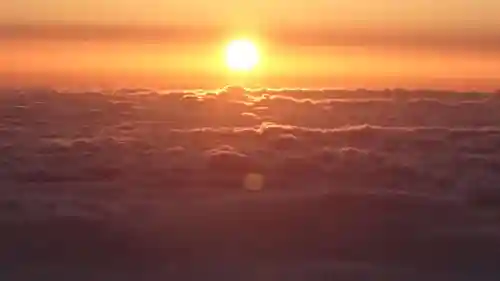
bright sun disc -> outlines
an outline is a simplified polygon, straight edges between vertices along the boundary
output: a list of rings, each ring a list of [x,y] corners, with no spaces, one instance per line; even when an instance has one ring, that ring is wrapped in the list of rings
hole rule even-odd
[[[258,51],[256,47],[251,41],[245,40],[235,40],[230,42],[226,50],[226,59],[227,65],[231,70],[238,71],[248,71],[255,67],[258,63],[259,59]]]

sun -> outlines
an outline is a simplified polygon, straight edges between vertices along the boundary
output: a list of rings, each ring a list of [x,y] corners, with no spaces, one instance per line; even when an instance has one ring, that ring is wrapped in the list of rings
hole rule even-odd
[[[249,71],[253,69],[258,64],[259,60],[259,55],[258,50],[255,44],[249,40],[243,39],[231,41],[227,46],[226,51],[226,61],[228,68],[234,71]]]

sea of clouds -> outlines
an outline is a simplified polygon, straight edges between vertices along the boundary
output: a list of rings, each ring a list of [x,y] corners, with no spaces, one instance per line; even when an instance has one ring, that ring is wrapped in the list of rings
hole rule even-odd
[[[128,89],[113,91],[76,92],[42,89],[20,90],[0,89],[0,248],[0,273],[24,280],[47,274],[71,274],[77,270],[82,281],[104,276],[121,280],[149,272],[151,281],[160,276],[175,277],[181,280],[198,280],[202,277],[225,280],[368,280],[377,276],[378,280],[495,280],[500,276],[497,264],[500,254],[500,95],[492,93],[465,93],[423,90],[358,90],[248,89],[229,87],[215,91],[158,91],[146,89]],[[259,178],[259,186],[250,190],[245,184],[250,174]],[[48,264],[65,266],[48,272]],[[33,270],[27,273],[23,270],[28,264]]]

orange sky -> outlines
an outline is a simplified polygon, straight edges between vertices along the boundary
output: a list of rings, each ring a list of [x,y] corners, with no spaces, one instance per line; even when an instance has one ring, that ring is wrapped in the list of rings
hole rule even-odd
[[[500,21],[495,13],[500,10],[500,2],[487,0],[400,1],[392,0],[362,0],[342,1],[320,0],[275,1],[257,0],[241,3],[237,1],[215,1],[93,0],[19,0],[0,2],[0,83],[25,85],[102,86],[216,87],[236,81],[262,86],[347,87],[433,87],[467,89],[500,89]],[[227,40],[242,35],[257,41],[262,53],[262,62],[257,70],[245,77],[236,77],[225,68],[222,53]]]

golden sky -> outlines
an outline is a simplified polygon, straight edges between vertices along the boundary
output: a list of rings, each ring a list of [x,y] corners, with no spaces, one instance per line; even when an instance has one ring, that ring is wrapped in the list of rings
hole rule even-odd
[[[169,87],[215,86],[232,82],[233,77],[224,70],[221,53],[227,41],[239,36],[245,36],[255,41],[261,50],[262,60],[258,70],[246,79],[262,85],[318,87],[353,86],[379,87],[404,86],[411,87],[498,88],[500,79],[500,21],[497,14],[500,9],[500,1],[484,0],[401,1],[395,0],[274,0],[235,1],[225,0],[194,0],[172,1],[142,0],[17,0],[13,1],[0,1],[0,49],[0,83],[30,83],[126,86],[126,84],[148,84]]]
[[[426,26],[433,27],[439,25],[450,27],[468,27],[472,25],[488,28],[498,29],[497,11],[500,10],[500,2],[489,0],[446,0],[438,1],[426,0],[410,1],[388,0],[273,0],[234,1],[230,0],[189,0],[177,1],[139,0],[77,0],[73,1],[59,0],[18,0],[14,1],[3,1],[0,5],[0,19],[5,22],[19,22],[54,21],[102,23],[146,23],[150,24],[173,23],[202,24],[240,22],[270,24],[323,25],[338,23],[351,25],[364,23],[377,24],[384,26],[391,22],[400,25]]]

